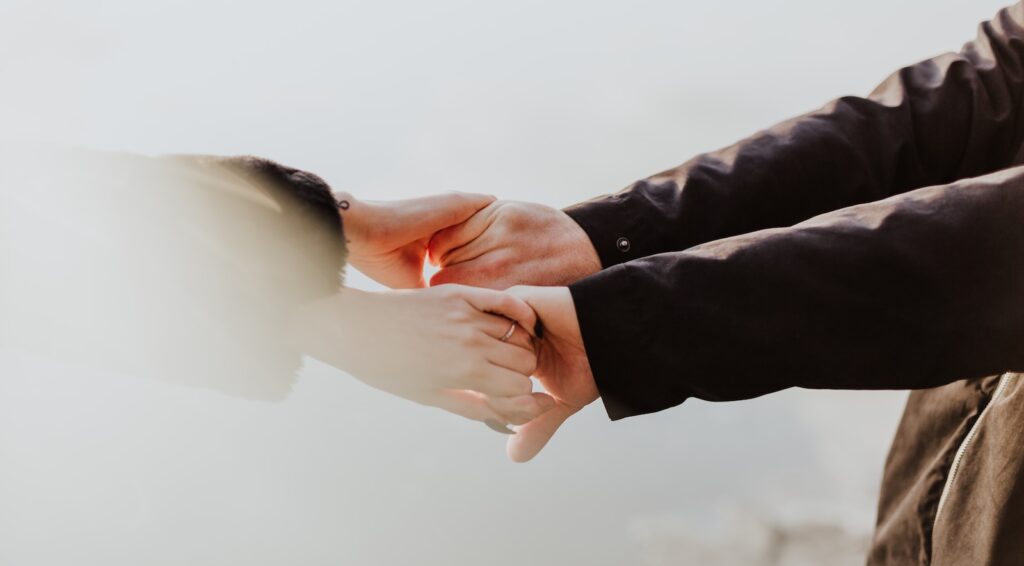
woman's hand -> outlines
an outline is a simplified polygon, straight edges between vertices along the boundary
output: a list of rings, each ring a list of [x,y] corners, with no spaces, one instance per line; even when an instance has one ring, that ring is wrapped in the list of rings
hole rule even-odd
[[[420,403],[439,407],[468,418],[481,421],[492,420],[502,424],[523,424],[535,418],[555,405],[548,395],[532,392],[531,375],[537,364],[531,336],[536,322],[533,310],[523,301],[507,293],[456,285],[445,285],[428,289],[411,291],[367,292],[346,288],[336,296],[310,305],[299,320],[298,343],[306,353],[342,369],[371,386]],[[502,340],[515,321],[516,327],[506,342]]]
[[[348,242],[349,262],[362,272],[378,282],[393,288],[418,288],[426,285],[422,274],[429,241],[436,232],[463,222],[495,200],[494,196],[454,192],[434,196],[387,202],[361,201],[346,193],[335,193],[344,224],[345,235]]]

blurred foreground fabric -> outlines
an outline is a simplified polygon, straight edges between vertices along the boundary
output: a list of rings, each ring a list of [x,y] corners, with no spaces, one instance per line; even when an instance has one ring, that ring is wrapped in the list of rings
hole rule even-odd
[[[289,318],[296,306],[338,291],[346,252],[341,221],[327,185],[318,177],[262,159],[195,156],[150,157],[37,147],[31,149],[6,147],[0,155],[0,346],[28,351],[75,364],[207,387],[248,398],[279,399],[287,395],[302,358],[288,343]]]

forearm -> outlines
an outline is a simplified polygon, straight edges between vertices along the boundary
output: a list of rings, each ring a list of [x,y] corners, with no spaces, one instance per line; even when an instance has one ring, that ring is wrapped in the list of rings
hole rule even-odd
[[[977,39],[967,44],[958,54],[946,54],[902,69],[885,80],[868,98],[843,97],[814,112],[790,120],[719,151],[697,157],[680,166],[641,181],[619,193],[570,207],[567,212],[586,230],[606,267],[658,253],[682,250],[705,242],[767,228],[789,226],[825,212],[887,197],[914,189],[987,173],[1020,162],[1019,102],[1024,89],[1024,7],[1018,3],[982,25]]]
[[[652,256],[608,269],[571,287],[594,376],[612,418],[661,410],[692,397],[718,401],[748,398],[791,387],[862,389],[922,388],[1012,370],[1024,370],[1024,261],[1024,168],[1020,167],[950,185],[922,189],[880,201],[829,213],[789,228],[768,230],[713,242],[682,252]]]
[[[289,324],[289,333],[294,349],[353,375],[360,375],[361,366],[372,362],[374,353],[362,351],[365,336],[374,334],[373,293],[352,288],[343,288],[337,294],[307,304],[296,310]]]

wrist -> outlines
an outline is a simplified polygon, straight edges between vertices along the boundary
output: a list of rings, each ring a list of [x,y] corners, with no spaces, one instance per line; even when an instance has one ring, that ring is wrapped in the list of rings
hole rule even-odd
[[[358,254],[359,248],[367,239],[369,208],[365,202],[358,199],[351,192],[334,190],[332,193],[338,212],[342,219],[346,238],[351,252],[354,246]]]
[[[562,211],[567,220],[565,224],[568,238],[571,246],[571,254],[575,259],[575,263],[579,271],[577,280],[599,272],[602,268],[601,260],[592,240],[588,234],[578,222],[570,215]]]
[[[306,304],[295,312],[290,321],[290,334],[293,346],[298,351],[335,367],[346,370],[360,349],[359,341],[368,334],[366,330],[374,309],[373,305],[379,294],[350,288],[343,288],[337,293],[329,297]]]

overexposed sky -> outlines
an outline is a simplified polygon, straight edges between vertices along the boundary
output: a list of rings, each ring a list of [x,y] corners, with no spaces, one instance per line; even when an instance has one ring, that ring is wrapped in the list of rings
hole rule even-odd
[[[846,94],[865,94],[898,66],[960,47],[1004,3],[986,0],[657,2],[301,1],[54,2],[0,0],[0,137],[145,153],[253,153],[308,169],[365,198],[394,198],[457,188],[561,206],[609,191]],[[695,536],[729,542],[728,516],[734,510],[785,521],[813,515],[867,533],[872,525],[876,484],[904,394],[791,391],[748,402],[718,405],[694,401],[656,415],[610,423],[597,403],[568,424],[535,462],[521,466],[504,461],[503,439],[480,425],[375,392],[337,371],[311,363],[289,400],[256,404],[205,391],[76,369],[0,349],[0,565],[320,564],[659,564],[658,540]]]

